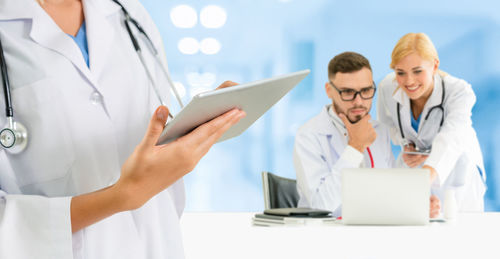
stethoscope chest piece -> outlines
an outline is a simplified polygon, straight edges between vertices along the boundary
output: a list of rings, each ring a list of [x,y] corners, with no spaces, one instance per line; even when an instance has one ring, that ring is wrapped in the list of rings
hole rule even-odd
[[[8,152],[12,154],[17,154],[21,152],[26,148],[28,141],[28,135],[26,127],[20,123],[13,121],[10,117],[7,124],[0,132],[0,143],[3,148]]]

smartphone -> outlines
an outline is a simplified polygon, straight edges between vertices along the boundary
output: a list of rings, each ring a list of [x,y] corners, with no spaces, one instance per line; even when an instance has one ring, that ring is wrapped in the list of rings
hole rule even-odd
[[[405,150],[401,151],[405,154],[420,155],[424,155],[428,156],[430,154],[431,150],[423,150],[407,151],[403,151]]]
[[[409,143],[404,144],[402,148],[402,152],[405,154],[420,155],[429,155],[431,151],[431,149],[422,149],[416,148],[414,143],[409,142]],[[405,151],[405,147],[410,147],[414,149],[411,151]]]

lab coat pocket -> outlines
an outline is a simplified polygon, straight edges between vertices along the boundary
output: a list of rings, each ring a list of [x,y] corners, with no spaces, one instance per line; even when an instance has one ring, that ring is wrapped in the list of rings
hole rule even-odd
[[[48,77],[30,84],[13,88],[12,93],[12,98],[15,120],[25,125],[28,131],[28,144],[26,148],[22,153],[15,155],[9,154],[9,159],[19,186],[34,185],[48,182],[65,176],[70,170],[75,158],[70,129],[67,111],[68,107],[64,107],[67,102],[63,100],[60,87],[70,87],[70,84],[59,82],[56,79]],[[43,194],[45,190],[37,190],[37,188],[28,188],[37,194]]]

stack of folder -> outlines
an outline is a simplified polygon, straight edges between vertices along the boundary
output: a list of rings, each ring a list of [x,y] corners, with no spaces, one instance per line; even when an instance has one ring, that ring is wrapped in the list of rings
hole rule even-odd
[[[336,219],[334,217],[330,216],[331,212],[322,210],[311,209],[307,208],[285,208],[281,209],[273,209],[265,210],[264,213],[255,214],[252,220],[252,224],[256,226],[290,226],[311,225],[315,225],[330,224],[334,223]]]

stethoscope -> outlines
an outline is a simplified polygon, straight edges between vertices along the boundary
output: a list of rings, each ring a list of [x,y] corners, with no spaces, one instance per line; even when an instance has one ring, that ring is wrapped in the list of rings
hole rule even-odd
[[[443,124],[444,120],[444,109],[443,104],[445,96],[445,87],[443,78],[441,78],[442,94],[441,103],[430,108],[430,109],[425,117],[426,121],[429,117],[432,111],[436,109],[441,111],[441,115],[440,128]],[[400,104],[398,101],[397,106],[397,114],[398,122],[400,133],[404,143],[402,144],[406,145],[411,143],[405,141],[405,136],[403,131],[402,126],[400,115]]]
[[[2,76],[3,87],[6,106],[6,113],[7,123],[4,127],[0,132],[0,144],[7,150],[11,153],[14,154],[20,153],[22,151],[26,148],[28,140],[28,135],[26,127],[22,123],[16,122],[13,118],[13,109],[11,101],[10,86],[10,82],[8,78],[6,62],[5,61],[4,53],[2,44],[0,39],[0,68]]]
[[[2,78],[6,108],[6,113],[7,123],[0,132],[0,144],[5,150],[12,154],[17,154],[21,152],[26,148],[28,141],[28,131],[24,125],[14,120],[14,116],[10,90],[10,83],[7,72],[7,68],[2,45],[0,38],[0,67]],[[164,65],[161,61],[159,56],[159,52],[141,25],[133,18],[129,14],[122,4],[117,0],[111,0],[115,3],[120,6],[125,17],[124,20],[124,24],[132,42],[134,48],[144,68],[148,78],[152,85],[161,105],[166,105],[162,98],[158,89],[155,83],[151,72],[146,64],[141,48],[137,39],[133,34],[129,24],[131,24],[142,34],[150,51],[161,68],[161,70],[169,83],[181,108],[183,108],[183,104],[179,95]],[[172,113],[169,113],[169,117],[173,118]]]

